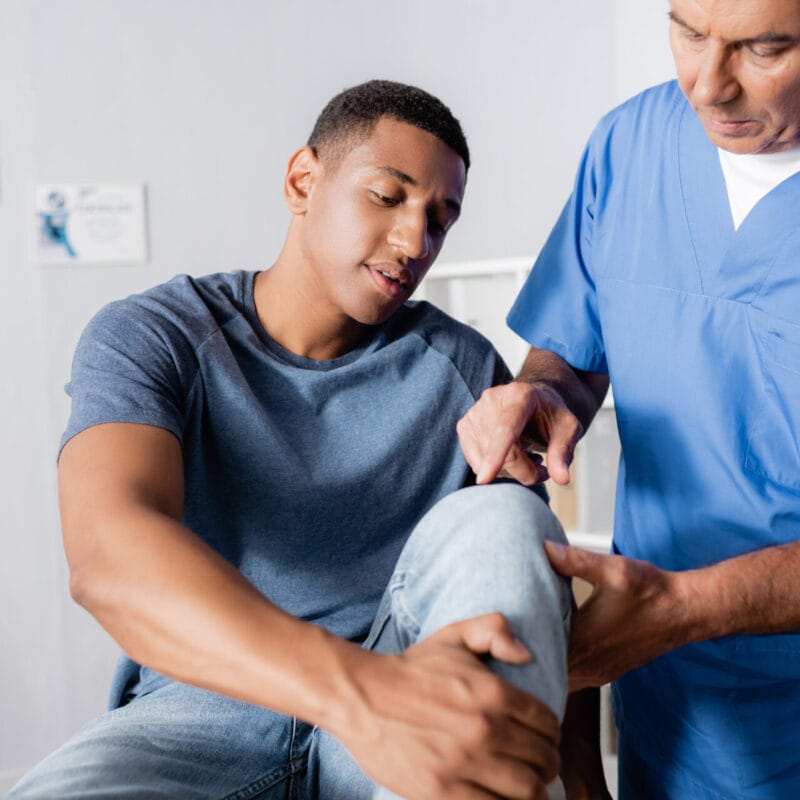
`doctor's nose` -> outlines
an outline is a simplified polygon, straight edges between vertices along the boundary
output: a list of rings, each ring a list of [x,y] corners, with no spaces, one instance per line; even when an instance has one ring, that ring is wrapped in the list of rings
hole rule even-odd
[[[429,235],[427,219],[423,217],[419,218],[415,215],[409,214],[398,220],[388,236],[389,244],[401,250],[406,257],[413,260],[422,260],[428,256],[430,249]]]
[[[722,48],[708,48],[701,57],[693,92],[694,103],[699,106],[711,106],[720,105],[731,101],[739,94],[740,86],[733,72],[729,54]]]

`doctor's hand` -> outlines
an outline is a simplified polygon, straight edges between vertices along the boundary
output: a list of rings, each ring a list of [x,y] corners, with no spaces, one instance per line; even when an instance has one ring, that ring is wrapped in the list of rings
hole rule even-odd
[[[549,479],[561,485],[569,484],[569,470],[575,446],[583,433],[583,426],[565,404],[558,392],[548,384],[513,381],[507,384],[485,390],[478,401],[458,423],[457,428],[460,444],[466,460],[476,474],[478,484],[490,483],[497,476],[510,476],[526,486]],[[542,462],[541,456],[530,454],[531,449],[546,452],[546,467]]]
[[[582,578],[593,585],[593,592],[573,615],[569,648],[569,688],[571,692],[592,686],[601,686],[650,661],[658,656],[691,640],[690,608],[683,582],[684,573],[660,570],[647,562],[616,555],[606,555],[545,541],[545,548],[553,568],[562,575]]]
[[[487,656],[513,664],[525,664],[531,657],[526,648],[515,638],[502,614],[488,614],[448,626],[398,655],[379,655],[367,652],[349,672],[358,692],[348,706],[348,723],[344,730],[332,730],[368,775],[379,784],[408,800],[436,798],[535,798],[546,800],[546,784],[556,777],[559,765],[558,744],[559,721],[544,703],[493,674],[483,660]]]

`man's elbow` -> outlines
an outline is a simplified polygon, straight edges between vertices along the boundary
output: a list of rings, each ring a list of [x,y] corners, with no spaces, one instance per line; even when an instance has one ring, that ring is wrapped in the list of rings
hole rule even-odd
[[[69,570],[69,592],[72,600],[96,617],[103,606],[107,606],[113,594],[110,584],[108,559],[97,544],[99,540],[91,526],[81,525],[81,529],[78,533],[73,526],[64,525],[64,542]]]
[[[89,582],[84,572],[76,569],[71,569],[69,577],[69,592],[71,597],[74,602],[88,610],[91,593],[89,589]]]

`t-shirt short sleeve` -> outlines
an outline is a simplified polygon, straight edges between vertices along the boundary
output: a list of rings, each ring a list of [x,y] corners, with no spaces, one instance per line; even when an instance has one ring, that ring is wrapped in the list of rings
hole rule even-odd
[[[596,208],[597,177],[593,155],[593,147],[591,141],[582,159],[573,191],[507,318],[509,327],[535,347],[553,351],[575,368],[588,371],[608,372],[597,304],[592,259],[592,238]]]
[[[193,379],[193,354],[191,344],[175,325],[145,298],[138,296],[115,302],[99,311],[85,329],[77,346],[66,391],[71,398],[71,414],[60,444],[60,449],[75,435],[92,426],[114,422],[148,424],[168,430],[181,440],[183,429],[183,413],[184,399]]]

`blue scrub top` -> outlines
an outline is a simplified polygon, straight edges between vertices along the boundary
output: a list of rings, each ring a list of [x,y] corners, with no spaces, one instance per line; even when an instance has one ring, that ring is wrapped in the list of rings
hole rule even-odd
[[[789,178],[762,199],[735,231],[717,152],[674,81],[645,92],[609,114],[596,128],[583,156],[574,191],[509,316],[509,325],[534,346],[555,351],[575,368],[610,374],[623,449],[617,491],[614,543],[617,551],[673,571],[701,567],[745,552],[800,539],[800,173]],[[680,772],[698,787],[695,797],[800,797],[800,634],[724,638],[683,647],[626,676],[615,685],[619,728],[662,773],[665,783]]]

